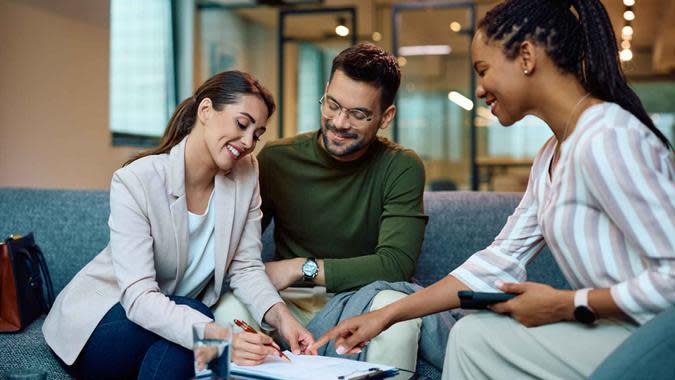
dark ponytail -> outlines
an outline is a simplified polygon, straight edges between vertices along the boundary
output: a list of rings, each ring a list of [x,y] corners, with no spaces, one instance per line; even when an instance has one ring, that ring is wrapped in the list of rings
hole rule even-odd
[[[208,98],[212,101],[213,107],[216,111],[221,111],[225,105],[238,102],[242,95],[256,95],[263,101],[267,108],[268,118],[274,113],[276,106],[272,95],[265,87],[249,74],[239,71],[225,71],[215,75],[203,83],[191,97],[186,99],[179,104],[173,114],[158,147],[141,152],[126,162],[125,166],[140,158],[151,155],[167,153],[176,145],[180,143],[191,131],[195,124],[197,117],[197,108],[203,99]]]
[[[616,103],[631,113],[650,129],[668,148],[672,149],[668,140],[662,132],[658,130],[644,108],[638,96],[628,85],[620,64],[617,44],[608,14],[599,0],[507,0],[491,9],[479,23],[477,28],[484,31],[487,37],[502,42],[505,54],[510,58],[516,58],[521,41],[529,39],[545,47],[548,54],[561,71],[574,74],[590,94],[605,101]],[[570,9],[570,5],[577,11],[578,19]]]

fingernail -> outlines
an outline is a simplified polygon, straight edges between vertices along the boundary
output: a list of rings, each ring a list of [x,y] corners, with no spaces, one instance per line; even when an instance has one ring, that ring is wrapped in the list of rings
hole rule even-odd
[[[340,355],[345,354],[346,350],[343,346],[339,346],[338,348],[337,346],[336,353]]]
[[[357,354],[362,352],[362,349],[358,348],[359,349],[355,349],[354,352],[354,353],[358,353]]]
[[[494,283],[495,287],[500,288],[505,284],[500,280],[496,280]]]

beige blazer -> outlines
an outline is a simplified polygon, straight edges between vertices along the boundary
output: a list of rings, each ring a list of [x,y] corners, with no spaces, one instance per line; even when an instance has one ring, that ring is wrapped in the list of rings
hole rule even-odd
[[[92,333],[107,311],[118,302],[123,306],[129,319],[144,328],[187,348],[192,346],[191,324],[202,321],[211,321],[208,317],[189,307],[175,304],[166,296],[172,294],[184,275],[188,258],[188,215],[185,191],[185,139],[167,154],[149,156],[138,160],[114,173],[110,189],[109,245],[87,264],[59,294],[42,327],[47,344],[66,364],[73,364]],[[202,302],[211,307],[227,289],[223,283],[229,280],[233,292],[248,308],[259,323],[268,309],[282,300],[266,275],[261,258],[261,216],[257,161],[253,155],[248,155],[237,162],[229,174],[216,176],[214,189],[215,223],[215,276],[203,293]]]

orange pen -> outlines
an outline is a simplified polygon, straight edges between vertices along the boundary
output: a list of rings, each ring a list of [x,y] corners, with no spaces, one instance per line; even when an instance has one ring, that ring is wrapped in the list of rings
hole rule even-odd
[[[235,318],[234,323],[245,331],[250,333],[254,333],[256,334],[259,333],[245,322],[241,320],[236,319]],[[264,344],[267,346],[273,347],[278,353],[280,357],[290,362],[291,360],[279,349],[275,347],[271,344]]]

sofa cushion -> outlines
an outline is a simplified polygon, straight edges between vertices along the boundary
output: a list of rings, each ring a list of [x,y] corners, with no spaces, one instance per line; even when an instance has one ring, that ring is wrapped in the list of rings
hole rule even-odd
[[[72,379],[63,369],[54,358],[42,335],[41,329],[44,321],[44,317],[36,320],[30,325],[20,334],[0,334],[0,379],[12,373],[20,373],[27,370],[44,371],[47,375],[47,379],[51,380]]]
[[[107,222],[109,211],[109,195],[107,191],[54,190],[0,188],[0,237],[4,238],[10,234],[22,234],[33,231],[37,242],[44,252],[57,294],[81,268],[107,245],[109,237]],[[497,234],[523,194],[458,192],[426,192],[425,197],[425,209],[430,218],[414,279],[422,285],[428,285],[443,277],[474,252],[487,246]],[[43,318],[36,321],[20,334],[0,334],[0,377],[16,369],[39,369],[47,372],[50,379],[65,379],[69,378],[52,356],[41,334]],[[530,280],[545,282],[557,287],[568,287],[547,248],[531,264],[528,270]],[[268,260],[274,257],[273,224],[263,233],[263,257]],[[426,362],[419,362],[418,367],[419,375],[434,379],[440,377],[440,373]]]
[[[71,280],[78,271],[106,246],[109,239],[107,220],[109,213],[109,195],[106,191],[56,190],[0,188],[0,238],[4,239],[11,234],[23,234],[33,231],[36,242],[41,248],[45,256],[56,294]]]
[[[456,192],[426,192],[424,199],[425,211],[429,217],[429,222],[426,228],[422,250],[414,277],[417,282],[425,287],[437,281],[461,264],[474,253],[490,245],[505,224],[508,216],[512,214],[522,197],[522,193]],[[546,283],[558,288],[570,288],[559,269],[548,248],[544,249],[528,266],[528,280]]]

